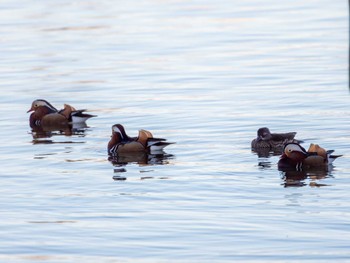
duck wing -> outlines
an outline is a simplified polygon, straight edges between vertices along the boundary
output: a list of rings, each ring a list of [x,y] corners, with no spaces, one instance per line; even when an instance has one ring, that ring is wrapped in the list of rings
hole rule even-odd
[[[79,110],[73,111],[70,115],[69,121],[73,123],[82,123],[86,121],[88,119],[94,117],[96,117],[96,115],[90,115],[92,114],[83,113],[87,110],[83,109],[85,110]]]
[[[272,136],[271,139],[276,141],[293,140],[296,134],[296,132],[291,132],[289,133],[272,133],[271,136]]]
[[[167,146],[171,144],[174,144],[174,142],[168,142],[164,139],[160,138],[152,138],[147,141],[147,148],[148,148],[152,151],[160,151]]]

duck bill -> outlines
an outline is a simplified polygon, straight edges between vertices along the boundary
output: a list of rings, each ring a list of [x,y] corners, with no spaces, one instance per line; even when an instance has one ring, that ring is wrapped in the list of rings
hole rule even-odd
[[[32,107],[26,112],[28,113],[35,110],[34,109],[33,107]]]

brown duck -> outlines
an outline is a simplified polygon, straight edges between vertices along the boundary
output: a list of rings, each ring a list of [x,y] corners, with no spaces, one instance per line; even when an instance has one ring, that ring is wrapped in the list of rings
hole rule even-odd
[[[84,113],[85,110],[77,110],[73,107],[67,104],[64,104],[64,108],[62,110],[58,110],[47,101],[42,99],[38,99],[33,101],[31,107],[27,112],[34,112],[30,115],[29,122],[31,127],[46,126],[54,126],[71,124],[78,123],[84,123],[88,119],[96,116]]]
[[[301,141],[294,139],[296,132],[282,133],[271,133],[269,129],[267,127],[263,127],[258,129],[257,134],[257,138],[253,139],[251,143],[251,147],[254,149],[273,149],[283,148],[285,144],[290,143],[300,143]]]
[[[311,144],[307,152],[300,144],[294,143],[289,143],[285,145],[283,153],[278,163],[278,168],[281,169],[290,168],[303,169],[319,167],[326,167],[332,164],[335,159],[343,155],[331,155],[335,150],[329,150],[327,151],[323,148],[316,144]]]
[[[154,138],[151,132],[144,130],[139,130],[138,137],[129,137],[126,133],[124,127],[120,124],[116,124],[112,126],[112,135],[110,140],[108,144],[108,153],[111,155],[116,155],[122,153],[142,152],[161,151],[165,147],[174,143],[170,142],[166,142],[166,139],[160,138]]]

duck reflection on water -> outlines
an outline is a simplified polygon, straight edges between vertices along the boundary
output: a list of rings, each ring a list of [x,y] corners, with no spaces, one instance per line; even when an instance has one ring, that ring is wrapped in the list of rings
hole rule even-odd
[[[283,148],[277,149],[261,148],[263,149],[252,149],[252,153],[256,154],[259,158],[268,158],[274,156],[280,156],[282,154],[283,150]]]
[[[52,125],[46,126],[44,125],[32,127],[31,132],[33,139],[33,144],[46,144],[55,143],[53,139],[48,140],[48,138],[51,138],[57,136],[65,136],[69,137],[74,135],[80,137],[85,137],[85,133],[88,129],[89,127],[85,124],[87,123],[79,123],[75,124],[70,124]]]
[[[150,153],[144,152],[124,153],[112,156],[109,156],[108,159],[112,164],[113,166],[117,167],[121,167],[134,163],[139,165],[140,166],[164,165],[170,164],[169,160],[173,159],[175,155],[165,153],[164,151],[160,151],[158,152],[154,152]]]
[[[257,149],[252,149],[251,152],[256,155],[257,155],[259,159],[258,163],[258,167],[261,169],[267,169],[272,167],[273,165],[273,163],[270,158],[274,156],[279,156],[282,154],[283,150],[283,148],[277,148],[273,149],[269,148],[261,148]]]
[[[108,159],[114,167],[114,174],[120,174],[128,171],[124,168],[129,165],[136,164],[140,167],[144,168],[146,167],[150,167],[158,165],[166,165],[171,164],[170,160],[174,159],[174,155],[165,153],[164,151],[157,151],[152,153],[144,152],[120,153],[116,155],[109,155]],[[113,176],[113,180],[126,180],[126,177],[118,175]],[[141,177],[141,179],[149,179],[154,177],[152,176],[150,177]],[[144,172],[148,172],[151,170],[141,170],[140,173]]]
[[[300,187],[309,185],[311,187],[315,187],[328,186],[328,184],[324,184],[319,182],[320,180],[333,177],[332,174],[333,167],[329,165],[329,167],[308,168],[303,170],[292,170],[280,169],[280,174],[283,181],[284,181],[282,185],[285,187]]]

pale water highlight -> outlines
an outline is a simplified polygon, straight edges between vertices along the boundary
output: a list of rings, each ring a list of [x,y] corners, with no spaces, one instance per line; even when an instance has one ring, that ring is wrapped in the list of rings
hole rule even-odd
[[[346,1],[226,1],[130,1],[117,3],[112,1],[37,1],[27,0],[20,3],[5,0],[0,4],[1,26],[1,143],[1,220],[0,262],[227,262],[246,261],[269,262],[309,261],[313,262],[350,261],[350,218],[350,141],[348,67],[348,7]],[[312,142],[343,155],[328,172],[285,174],[277,170],[278,154],[258,155],[249,148],[258,128],[265,126],[276,132],[295,132],[305,148]],[[65,103],[99,116],[87,121],[87,126],[47,133],[34,132],[30,129],[26,112],[34,99],[46,99],[58,109]],[[167,147],[162,155],[143,154],[116,159],[107,157],[107,144],[115,123],[123,124],[128,134],[135,137],[139,129],[150,130],[154,135],[177,143]]]

